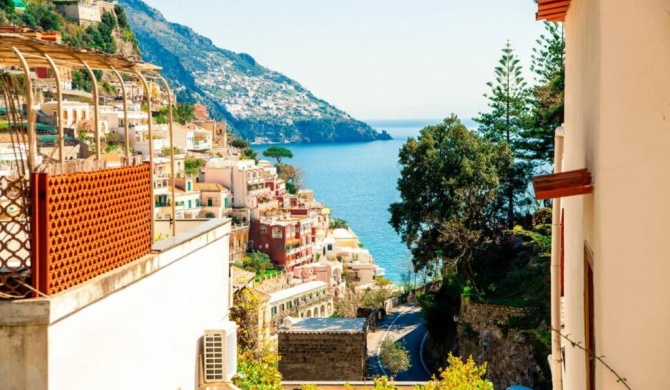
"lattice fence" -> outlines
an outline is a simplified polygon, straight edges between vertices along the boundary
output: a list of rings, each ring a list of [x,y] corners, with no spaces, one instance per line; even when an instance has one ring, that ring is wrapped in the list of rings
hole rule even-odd
[[[70,288],[106,272],[138,259],[150,251],[152,242],[151,231],[152,206],[151,191],[151,171],[148,163],[142,165],[91,172],[55,175],[37,173],[32,176],[37,198],[34,214],[36,236],[34,251],[37,265],[36,286],[44,294],[51,295]]]
[[[28,180],[22,177],[9,178],[3,175],[0,179],[0,298],[19,298],[27,296],[31,291],[25,286],[30,285],[30,271],[31,263],[29,234],[30,230],[30,224],[27,213],[27,202]]]

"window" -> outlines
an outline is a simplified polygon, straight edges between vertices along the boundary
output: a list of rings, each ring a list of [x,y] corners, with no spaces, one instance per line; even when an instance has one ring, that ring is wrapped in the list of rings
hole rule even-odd
[[[266,234],[267,232],[267,231],[266,227],[261,227],[260,230],[260,234]]]
[[[187,184],[187,191],[190,192],[192,191],[192,182],[188,181]]]
[[[213,200],[210,196],[207,200],[207,206],[212,207],[213,203]]]
[[[225,198],[224,203],[224,207],[226,208],[230,207],[228,205],[228,200],[229,199]]]
[[[195,202],[196,207],[200,207],[200,200],[198,199],[196,199]]]
[[[271,313],[271,317],[274,318],[277,316],[277,308],[275,305],[273,308],[272,306]]]
[[[328,244],[327,249],[328,251],[332,251],[333,249],[333,248],[332,244]]]
[[[188,208],[192,208],[192,201],[190,200],[188,200]]]
[[[273,228],[272,231],[272,237],[275,238],[281,238],[283,237],[283,233],[281,228]]]

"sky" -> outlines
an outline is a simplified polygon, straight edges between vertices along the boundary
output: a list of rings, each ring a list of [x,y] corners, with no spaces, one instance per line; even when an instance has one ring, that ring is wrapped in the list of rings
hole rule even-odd
[[[463,118],[470,118],[487,109],[486,83],[493,80],[493,72],[506,41],[510,41],[520,59],[529,83],[533,81],[530,65],[532,50],[544,28],[543,23],[535,21],[536,4],[530,0],[203,0],[188,3],[181,0],[144,0],[147,4],[161,11],[167,20],[189,26],[198,33],[209,38],[219,47],[252,55],[261,65],[280,72],[297,81],[314,94],[359,119],[440,119],[455,113]]]

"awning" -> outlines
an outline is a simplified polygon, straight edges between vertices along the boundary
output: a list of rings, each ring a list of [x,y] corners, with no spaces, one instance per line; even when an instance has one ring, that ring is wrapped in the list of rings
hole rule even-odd
[[[537,176],[532,179],[532,183],[535,191],[535,198],[538,200],[550,199],[585,194],[589,194],[593,192],[592,177],[587,168],[548,175]]]
[[[564,22],[566,14],[570,6],[571,0],[538,0],[538,11],[536,14],[536,20],[544,20],[552,22]]]

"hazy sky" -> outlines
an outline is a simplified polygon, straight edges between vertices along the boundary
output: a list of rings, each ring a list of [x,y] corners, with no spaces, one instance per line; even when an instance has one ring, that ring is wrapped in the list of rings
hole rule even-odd
[[[528,78],[533,79],[528,69],[535,41],[544,29],[542,23],[535,21],[536,4],[531,0],[236,0],[202,0],[191,2],[180,0],[144,0],[151,6],[160,10],[168,20],[189,26],[223,48],[252,55],[260,64],[293,78],[316,95],[359,119],[424,119],[442,118],[453,112],[464,118],[468,118],[487,108],[483,94],[487,91],[486,82],[493,80],[493,71],[505,41],[509,39],[520,57]]]

